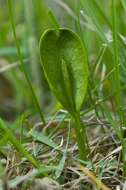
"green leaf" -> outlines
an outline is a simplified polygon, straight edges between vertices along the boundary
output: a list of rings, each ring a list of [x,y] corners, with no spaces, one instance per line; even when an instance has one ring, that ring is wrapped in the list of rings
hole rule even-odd
[[[126,12],[126,0],[121,0],[123,6]]]
[[[34,139],[47,145],[50,147],[54,148],[54,149],[58,147],[58,145],[53,142],[48,136],[43,135],[43,134],[38,132],[34,130],[32,130],[31,129],[30,134]]]
[[[85,95],[87,87],[88,79],[88,73],[87,54],[85,48],[82,43],[79,37],[72,31],[68,29],[61,29],[60,27],[58,35],[56,31],[57,30],[50,29],[44,32],[44,33],[41,38],[40,43],[40,52],[43,68],[50,87],[52,91],[63,106],[72,114],[78,111],[80,111],[80,109],[84,100]]]

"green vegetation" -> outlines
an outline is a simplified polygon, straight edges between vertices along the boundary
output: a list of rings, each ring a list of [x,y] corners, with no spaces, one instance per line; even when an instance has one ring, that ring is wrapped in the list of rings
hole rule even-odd
[[[126,96],[125,98],[126,89],[126,0],[111,0],[107,1],[91,0],[21,0],[23,1],[9,0],[6,1],[0,0],[0,86],[1,90],[0,95],[0,181],[0,190],[9,189],[42,189],[40,188],[55,189],[49,185],[54,185],[58,189],[87,189],[107,190],[114,189],[125,189],[126,173],[126,112]]]
[[[84,126],[81,125],[80,118],[80,109],[82,105],[85,95],[87,87],[88,78],[88,74],[87,57],[86,52],[81,41],[77,35],[71,31],[67,29],[59,29],[58,34],[56,30],[47,30],[41,38],[40,45],[40,52],[44,70],[49,84],[51,89],[54,93],[57,98],[61,103],[66,110],[68,110],[71,115],[74,119],[76,124],[75,125],[76,132],[80,156],[81,160],[86,160],[87,158],[86,138]]]

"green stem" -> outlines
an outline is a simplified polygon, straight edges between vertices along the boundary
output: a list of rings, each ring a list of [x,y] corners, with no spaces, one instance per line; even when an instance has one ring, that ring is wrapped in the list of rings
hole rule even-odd
[[[75,125],[76,135],[78,146],[80,158],[81,160],[85,160],[86,162],[88,155],[88,151],[89,153],[88,149],[87,140],[85,127],[83,126],[82,125],[80,118],[80,114],[76,114],[74,117]]]
[[[28,76],[25,68],[24,65],[23,59],[21,54],[20,47],[18,42],[16,33],[15,29],[15,25],[13,17],[12,8],[11,0],[7,0],[8,4],[10,19],[12,27],[13,33],[13,34],[15,41],[17,49],[17,54],[18,52],[19,59],[21,63],[21,70],[24,74],[26,80],[31,91],[31,94],[35,104],[36,108],[37,109],[39,114],[40,114],[41,119],[44,124],[46,123],[45,120],[44,116],[42,112],[37,98],[33,87],[31,82]]]

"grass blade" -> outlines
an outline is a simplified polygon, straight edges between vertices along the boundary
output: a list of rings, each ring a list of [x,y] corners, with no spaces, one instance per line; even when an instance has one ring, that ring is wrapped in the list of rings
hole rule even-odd
[[[15,137],[9,128],[7,128],[7,127],[3,121],[4,120],[0,119],[0,129],[5,132],[6,136],[7,135],[6,139],[8,136],[9,141],[11,142],[18,152],[19,151],[22,155],[23,153],[24,157],[28,158],[27,159],[34,167],[39,168],[40,166],[38,162],[29,154],[19,142]]]
[[[28,76],[25,68],[24,65],[21,53],[19,44],[17,38],[16,32],[15,29],[15,25],[13,17],[12,9],[12,5],[11,0],[7,0],[8,4],[10,19],[12,27],[13,33],[13,34],[15,41],[17,49],[18,56],[21,63],[20,68],[21,66],[21,70],[24,74],[26,80],[31,91],[31,94],[37,110],[38,110],[38,112],[40,115],[41,119],[44,124],[46,123],[45,120],[44,116],[42,112],[38,101],[33,87],[31,82]]]
[[[57,33],[59,33],[59,30],[60,26],[52,11],[50,9],[48,13],[53,25],[54,25],[54,27]]]
[[[57,169],[55,173],[57,179],[58,178],[60,177],[62,172],[64,168],[65,163],[67,156],[67,152],[69,140],[70,134],[70,126],[69,124],[69,128],[67,140],[65,150],[61,159],[58,166],[57,165]]]
[[[47,145],[52,148],[56,149],[58,146],[58,145],[54,143],[51,139],[41,133],[41,134],[34,130],[33,129],[30,133],[31,135],[35,140]]]
[[[126,12],[126,0],[121,0],[123,6]]]
[[[113,65],[115,69],[114,74],[114,81],[116,85],[115,86],[116,98],[115,96],[116,102],[117,112],[118,110],[120,117],[121,115],[121,109],[120,111],[121,103],[121,97],[120,78],[119,64],[118,49],[117,31],[116,20],[116,5],[114,1],[115,0],[112,0],[112,24],[113,40],[113,51],[114,65]]]
[[[108,43],[105,34],[104,36],[104,32],[98,21],[98,20],[95,14],[94,15],[95,12],[94,7],[92,5],[91,1],[85,0],[80,0],[81,3],[84,9],[85,10],[86,10],[87,15],[91,18],[92,22],[92,23],[94,26],[97,33],[102,40],[103,42]]]

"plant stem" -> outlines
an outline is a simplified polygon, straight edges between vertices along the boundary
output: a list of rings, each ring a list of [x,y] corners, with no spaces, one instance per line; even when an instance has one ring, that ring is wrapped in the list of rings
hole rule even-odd
[[[118,113],[120,120],[120,130],[123,135],[123,130],[122,128],[125,124],[125,116],[121,109],[122,105],[123,105],[121,89],[120,78],[119,59],[118,47],[117,34],[117,24],[116,20],[117,16],[116,9],[116,1],[112,0],[112,18],[113,40],[114,63],[115,72],[114,73],[114,83],[116,84],[115,87],[115,91],[117,92],[116,95],[115,99],[116,101],[116,112]],[[122,146],[122,154],[123,168],[124,176],[126,176],[126,146],[125,137],[124,139],[120,139]]]
[[[31,71],[33,73],[31,73],[33,81],[34,81],[36,86],[40,86],[40,75],[38,75],[39,71],[39,65],[34,63],[38,63],[40,61],[38,60],[39,54],[39,49],[38,42],[36,36],[36,30],[35,30],[37,26],[36,25],[35,20],[35,16],[34,5],[32,0],[24,0],[23,4],[24,6],[25,17],[26,23],[26,35],[24,40],[25,42],[25,44],[28,50],[31,60],[31,65],[30,63]],[[40,96],[41,98],[41,92],[39,92]]]
[[[85,161],[87,160],[88,152],[89,152],[88,149],[87,140],[85,127],[83,126],[82,125],[80,118],[80,114],[76,114],[74,117],[75,125],[76,135],[78,146],[80,158],[81,160],[85,160]]]
[[[45,120],[44,116],[42,112],[37,98],[33,87],[31,82],[29,78],[25,68],[24,65],[23,59],[21,54],[20,47],[18,42],[16,33],[15,29],[15,25],[13,17],[12,9],[12,5],[11,0],[7,0],[8,4],[10,19],[12,27],[14,39],[15,39],[15,43],[17,48],[17,52],[19,57],[19,59],[21,63],[20,67],[22,72],[23,72],[26,80],[31,91],[31,94],[37,110],[40,115],[40,117],[44,125],[46,123]]]

